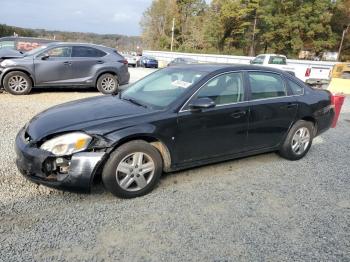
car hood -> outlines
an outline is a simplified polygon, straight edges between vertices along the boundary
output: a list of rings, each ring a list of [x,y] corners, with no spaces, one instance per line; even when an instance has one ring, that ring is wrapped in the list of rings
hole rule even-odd
[[[118,123],[123,119],[127,119],[145,114],[149,114],[151,110],[140,106],[135,105],[127,101],[122,100],[115,96],[99,96],[97,97],[89,98],[70,102],[53,107],[46,110],[36,116],[28,123],[26,131],[33,141],[38,141],[54,134],[72,131],[84,131],[91,134],[104,135],[104,134],[122,128]],[[133,125],[132,120],[127,123],[123,124]]]
[[[24,54],[19,51],[8,48],[1,48],[0,51],[0,59],[5,59],[16,58],[20,58],[24,57]]]

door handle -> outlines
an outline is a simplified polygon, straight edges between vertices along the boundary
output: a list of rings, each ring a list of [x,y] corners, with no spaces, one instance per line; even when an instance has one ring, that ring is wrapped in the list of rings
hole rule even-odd
[[[71,65],[72,63],[68,61],[63,62],[64,65]]]
[[[286,105],[284,105],[279,108],[283,109],[291,109],[296,107],[298,105],[295,103],[289,103]]]
[[[246,111],[237,111],[233,113],[232,112],[231,117],[235,118],[239,118],[245,115],[246,113]]]
[[[103,61],[97,61],[97,64],[103,64],[105,62]]]

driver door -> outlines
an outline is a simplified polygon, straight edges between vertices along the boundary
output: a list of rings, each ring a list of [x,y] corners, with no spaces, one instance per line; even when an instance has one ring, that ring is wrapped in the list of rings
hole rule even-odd
[[[243,74],[239,72],[231,72],[217,76],[202,86],[199,90],[178,114],[178,130],[176,147],[177,153],[177,163],[181,165],[183,163],[201,160],[243,152],[247,141],[248,121],[249,109],[248,104],[245,100],[245,93],[243,83]],[[190,111],[189,104],[197,98],[204,98],[204,97],[212,99],[216,104],[214,108],[203,109],[199,111]]]
[[[46,51],[40,55],[34,58],[34,65],[36,84],[38,85],[65,84],[70,83],[71,75],[71,56],[72,48],[68,46],[59,46]],[[48,55],[48,57],[44,56]]]

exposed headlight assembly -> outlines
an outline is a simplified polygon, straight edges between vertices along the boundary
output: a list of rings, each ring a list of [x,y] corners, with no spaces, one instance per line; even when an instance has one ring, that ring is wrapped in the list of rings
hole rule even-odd
[[[74,132],[55,137],[43,143],[40,148],[43,150],[45,150],[50,152],[57,156],[71,155],[71,154],[85,150],[89,145],[92,139],[92,137],[84,133],[80,132]]]
[[[2,61],[0,64],[1,67],[6,67],[16,65],[16,63],[12,60],[7,60],[9,59]]]

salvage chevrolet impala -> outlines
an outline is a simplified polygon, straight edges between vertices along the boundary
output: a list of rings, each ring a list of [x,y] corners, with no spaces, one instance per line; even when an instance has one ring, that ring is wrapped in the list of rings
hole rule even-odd
[[[290,160],[298,160],[305,156],[310,148],[314,137],[327,130],[331,125],[334,115],[329,91],[312,89],[291,75],[277,69],[260,67],[251,65],[187,65],[170,67],[156,72],[142,79],[117,95],[102,96],[75,101],[57,106],[40,113],[21,129],[16,138],[17,165],[21,173],[33,182],[65,190],[88,192],[95,177],[102,176],[103,185],[116,196],[126,198],[138,197],[148,193],[154,188],[163,172],[169,172],[260,153],[276,151],[283,157]]]

